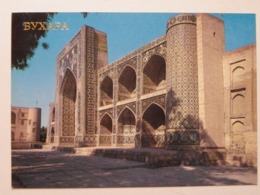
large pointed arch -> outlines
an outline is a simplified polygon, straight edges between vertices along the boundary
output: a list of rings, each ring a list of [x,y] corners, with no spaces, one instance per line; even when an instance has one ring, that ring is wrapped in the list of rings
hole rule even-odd
[[[126,66],[121,73],[119,77],[118,84],[119,84],[118,89],[118,101],[128,99],[134,97],[136,94],[136,74],[135,70],[131,67],[130,66]]]
[[[118,129],[119,133],[132,133],[136,132],[136,121],[135,116],[131,109],[130,109],[127,107],[125,107],[121,112],[118,118]]]
[[[70,69],[67,69],[67,70],[64,77],[61,89],[62,102],[62,135],[65,136],[74,136],[75,134],[75,109],[76,97],[76,93],[77,89],[76,80],[73,74]]]
[[[112,130],[113,124],[112,119],[110,115],[106,113],[106,114],[103,115],[100,121],[100,134],[112,134]]]
[[[113,98],[113,83],[112,79],[108,76],[106,76],[103,80],[100,85],[100,106],[104,106],[110,104],[112,104]]]
[[[163,109],[161,107],[154,103],[153,103],[144,111],[142,119],[142,137],[141,141],[142,143],[142,147],[163,147],[164,145],[165,125],[165,113]]]
[[[106,113],[106,114],[103,115],[100,121],[100,128],[99,141],[99,145],[102,146],[110,146],[112,143],[112,135],[113,123],[112,119],[110,115]]]
[[[118,124],[117,141],[117,145],[123,145],[134,146],[135,142],[136,128],[136,119],[135,115],[132,111],[132,110],[127,107],[125,107],[121,112],[118,118]]]
[[[50,143],[54,143],[54,139],[55,133],[54,127],[51,128],[50,137]]]
[[[55,122],[55,107],[53,107],[52,112],[52,117],[51,122]]]
[[[153,55],[148,61],[144,67],[143,72],[143,94],[151,93],[152,92],[162,89],[166,87],[166,63],[164,58],[158,55]]]

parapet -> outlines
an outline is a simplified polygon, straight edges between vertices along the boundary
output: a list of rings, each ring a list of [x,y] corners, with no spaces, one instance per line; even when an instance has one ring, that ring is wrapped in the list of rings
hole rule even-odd
[[[167,31],[172,27],[179,24],[196,24],[196,16],[192,14],[180,14],[170,19],[167,23]]]

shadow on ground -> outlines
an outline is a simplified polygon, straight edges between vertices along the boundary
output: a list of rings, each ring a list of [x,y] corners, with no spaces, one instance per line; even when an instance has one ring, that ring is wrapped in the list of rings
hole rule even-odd
[[[228,185],[256,185],[257,172],[256,168],[248,167],[209,166],[195,166],[191,167],[187,166],[162,167],[162,168],[151,169],[146,167],[145,163],[126,160],[91,156],[83,156],[55,151],[31,150],[14,150],[12,153],[12,184],[13,188],[76,188],[121,187],[149,187],[182,186],[195,186]]]

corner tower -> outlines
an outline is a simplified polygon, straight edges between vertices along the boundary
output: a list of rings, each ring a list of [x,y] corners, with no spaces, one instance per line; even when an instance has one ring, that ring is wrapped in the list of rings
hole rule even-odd
[[[171,149],[177,149],[180,147],[185,147],[189,145],[199,145],[199,113],[198,90],[198,75],[197,52],[196,16],[189,14],[181,14],[169,20],[167,24],[167,38],[166,77],[167,85],[166,108],[166,148]]]

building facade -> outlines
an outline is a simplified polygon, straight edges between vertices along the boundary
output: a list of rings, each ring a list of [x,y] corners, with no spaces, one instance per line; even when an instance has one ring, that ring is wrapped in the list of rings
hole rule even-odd
[[[57,60],[56,85],[56,99],[50,110],[50,122],[48,132],[49,142],[62,146],[93,146],[116,147],[137,147],[162,148],[178,150],[189,148],[197,150],[216,150],[226,152],[231,159],[236,154],[256,162],[256,74],[255,45],[247,46],[231,52],[225,53],[225,46],[224,25],[222,20],[207,14],[179,14],[168,21],[165,35],[127,55],[112,64],[108,64],[107,55],[107,43],[106,34],[88,26],[84,26],[59,54]]]
[[[12,106],[11,111],[11,138],[12,142],[32,142],[39,141],[41,122],[41,109],[39,108],[34,108],[18,107]]]

